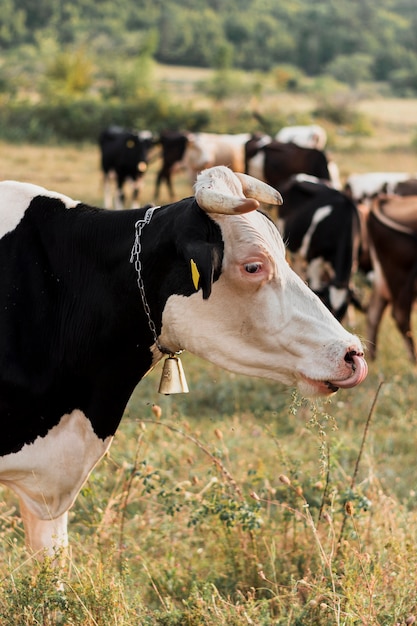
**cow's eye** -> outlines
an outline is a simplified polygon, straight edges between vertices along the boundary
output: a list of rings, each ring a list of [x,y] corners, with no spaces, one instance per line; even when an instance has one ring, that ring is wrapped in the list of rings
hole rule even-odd
[[[253,263],[249,263],[245,264],[245,271],[252,274],[255,273],[259,272],[262,268],[262,263],[258,262],[251,262]]]

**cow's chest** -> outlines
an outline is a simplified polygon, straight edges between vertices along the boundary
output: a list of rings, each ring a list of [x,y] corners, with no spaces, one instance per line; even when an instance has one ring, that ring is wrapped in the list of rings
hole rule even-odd
[[[91,424],[82,411],[75,410],[68,414],[64,415],[56,426],[50,429],[45,437],[38,437],[33,443],[24,445],[20,451],[0,458],[0,481],[15,491],[32,513],[43,519],[52,519],[62,514],[72,505],[80,489],[94,467],[110,446],[112,437],[102,440],[94,433]]]

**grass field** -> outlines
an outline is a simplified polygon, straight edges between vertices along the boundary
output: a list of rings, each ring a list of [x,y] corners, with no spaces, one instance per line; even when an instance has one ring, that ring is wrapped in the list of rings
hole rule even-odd
[[[416,371],[407,360],[401,339],[387,314],[380,333],[380,353],[365,382],[356,389],[338,392],[329,402],[309,404],[281,385],[231,374],[187,354],[182,358],[191,393],[164,397],[157,394],[160,366],[143,381],[134,392],[111,450],[89,478],[70,514],[71,552],[67,569],[56,573],[47,562],[39,566],[27,554],[15,496],[1,488],[0,515],[0,626],[155,626],[244,626],[410,625],[417,614],[417,581],[416,396]],[[91,203],[102,204],[98,152],[95,146],[44,147],[0,145],[0,177],[31,181]],[[410,149],[413,118],[403,102],[390,102],[385,110],[376,102],[362,105],[378,134],[358,140],[332,138],[332,151],[343,173],[381,169],[417,171],[415,154]],[[152,201],[156,162],[149,171],[143,202]],[[357,313],[354,330],[363,337],[365,330],[363,315]],[[176,180],[179,197],[191,192],[184,178]]]

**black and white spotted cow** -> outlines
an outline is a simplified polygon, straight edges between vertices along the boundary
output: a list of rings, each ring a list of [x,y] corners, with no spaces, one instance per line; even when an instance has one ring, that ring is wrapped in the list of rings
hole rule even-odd
[[[310,287],[323,301],[337,319],[342,320],[351,301],[360,308],[360,303],[355,299],[351,283],[352,275],[357,268],[360,248],[360,224],[357,208],[353,201],[343,193],[316,178],[304,175],[291,177],[280,189],[285,203],[279,210],[279,224],[281,232],[290,252],[295,256],[298,262],[297,268],[301,266]]]
[[[354,173],[349,175],[345,184],[344,191],[356,202],[370,204],[370,200],[380,193],[393,193],[397,184],[410,178],[410,174],[403,172],[368,172],[364,173]]]
[[[306,148],[293,143],[280,142],[275,140],[268,141],[268,137],[252,136],[245,145],[245,169],[246,173],[266,182],[278,190],[286,180],[297,174],[302,173],[331,182],[331,173],[328,166],[329,162],[327,156],[324,151],[313,148]]]
[[[134,387],[164,355],[185,349],[231,371],[297,385],[303,395],[326,395],[356,385],[366,377],[367,367],[359,339],[346,331],[286,263],[284,243],[272,221],[257,209],[260,202],[280,203],[277,191],[243,174],[238,176],[226,167],[216,167],[199,174],[194,196],[162,207],[118,212],[95,208],[34,185],[8,181],[0,183],[0,407],[2,434],[0,441],[0,481],[18,493],[29,548],[36,552],[54,554],[56,549],[67,544],[67,514],[82,485],[110,445]]]
[[[125,184],[129,181],[132,188],[131,195],[132,207],[139,207],[139,198],[144,182],[143,178],[148,166],[148,158],[149,152],[154,143],[151,131],[132,131],[114,126],[101,132],[99,138],[99,144],[101,156],[101,168],[103,173],[104,199],[104,207],[120,209],[126,208]],[[113,183],[115,183],[116,191],[113,202]]]

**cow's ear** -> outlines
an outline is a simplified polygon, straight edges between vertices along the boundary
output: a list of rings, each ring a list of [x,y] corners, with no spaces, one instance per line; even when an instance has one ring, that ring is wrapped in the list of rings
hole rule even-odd
[[[203,294],[203,298],[207,299],[210,295],[213,281],[217,279],[220,273],[221,267],[221,251],[217,245],[205,242],[198,242],[186,245],[185,256],[189,268],[190,276],[190,280],[197,292],[200,288]]]

